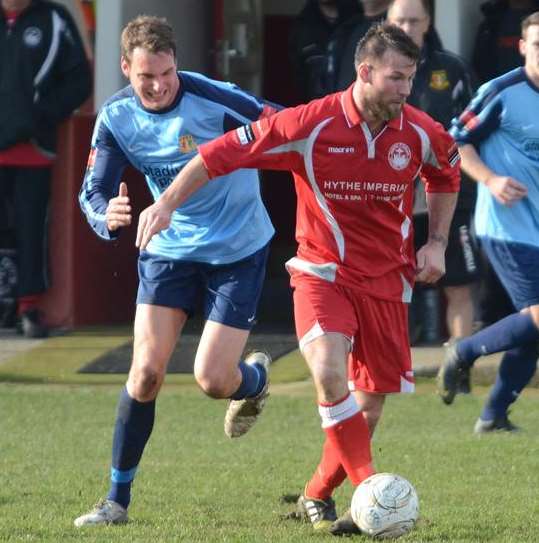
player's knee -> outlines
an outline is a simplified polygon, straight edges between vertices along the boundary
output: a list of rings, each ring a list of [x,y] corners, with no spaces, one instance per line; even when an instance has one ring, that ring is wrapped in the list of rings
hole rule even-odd
[[[317,379],[318,383],[318,387],[327,401],[338,401],[348,392],[346,375],[344,375],[333,366],[328,365],[319,372]]]
[[[228,398],[234,392],[230,390],[230,385],[226,379],[220,374],[215,372],[199,371],[195,371],[195,378],[200,388],[206,395],[212,398],[219,399]]]
[[[531,307],[530,308],[530,314],[535,326],[539,329],[539,305],[535,305]]]
[[[161,372],[150,365],[143,365],[130,372],[129,380],[130,390],[133,394],[135,399],[139,401],[148,401],[154,399],[157,395],[163,379],[163,376]]]
[[[362,411],[366,421],[369,427],[371,434],[373,434],[377,424],[382,414],[382,406],[371,406],[368,408],[363,408]]]

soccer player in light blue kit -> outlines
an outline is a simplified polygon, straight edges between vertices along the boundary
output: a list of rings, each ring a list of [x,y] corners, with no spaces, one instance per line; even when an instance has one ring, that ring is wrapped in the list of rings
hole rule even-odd
[[[267,373],[270,361],[266,353],[256,352],[240,361],[255,315],[264,277],[268,245],[274,230],[261,200],[257,171],[244,169],[223,177],[199,192],[174,212],[170,227],[156,236],[138,258],[139,284],[134,330],[133,359],[126,386],[120,396],[113,440],[111,484],[108,496],[91,511],[75,520],[76,526],[126,522],[132,480],[153,427],[156,397],[163,381],[169,359],[186,320],[193,310],[198,293],[203,292],[206,322],[195,360],[194,374],[202,390],[212,398],[231,398],[225,418],[225,433],[230,437],[239,437],[251,428],[261,411],[268,393]],[[211,140],[227,131],[272,113],[275,109],[230,84],[211,80],[199,74],[177,71],[173,30],[164,19],[140,15],[123,29],[121,69],[131,84],[113,96],[101,109],[95,125],[89,162],[79,198],[81,207],[94,231],[105,240],[116,239],[121,228],[130,224],[132,217],[127,185],[120,180],[123,170],[129,163],[143,173],[154,199],[158,198],[185,164],[196,154],[197,145]]]
[[[518,311],[452,346],[448,349],[439,373],[439,392],[445,404],[451,404],[455,396],[459,375],[463,369],[469,368],[479,356],[505,351],[494,386],[474,429],[477,434],[495,431],[513,431],[518,428],[508,419],[508,409],[534,375],[539,354],[539,12],[535,12],[522,22],[522,37],[518,46],[525,60],[524,67],[516,69],[483,85],[460,118],[453,121],[452,133],[460,147],[463,169],[478,182],[478,196],[475,214],[476,231],[491,263]]]

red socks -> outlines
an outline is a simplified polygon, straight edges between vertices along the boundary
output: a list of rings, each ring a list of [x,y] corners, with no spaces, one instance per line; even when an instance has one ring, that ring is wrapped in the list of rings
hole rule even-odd
[[[368,426],[353,396],[349,394],[343,399],[333,404],[320,405],[319,410],[322,420],[322,427],[326,434],[326,438],[320,463],[305,490],[306,495],[312,498],[326,499],[330,497],[334,489],[340,485],[347,475],[353,485],[357,486],[363,480],[374,473],[370,448],[370,435]]]
[[[310,481],[306,484],[305,495],[309,497],[325,500],[332,496],[333,490],[342,484],[346,478],[346,472],[342,466],[338,452],[331,444],[327,437],[323,447],[322,457],[318,466]]]
[[[353,485],[357,486],[365,479],[374,473],[370,447],[370,435],[368,427],[362,413],[358,412],[357,414],[350,418],[325,430],[328,439],[333,447],[337,450],[340,455],[342,465],[348,477]]]

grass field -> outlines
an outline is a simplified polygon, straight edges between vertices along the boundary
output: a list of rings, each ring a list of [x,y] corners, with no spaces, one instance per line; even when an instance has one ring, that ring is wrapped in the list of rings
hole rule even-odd
[[[267,410],[257,427],[242,439],[230,441],[223,435],[222,424],[225,403],[206,400],[192,385],[165,386],[158,404],[157,422],[134,485],[129,525],[77,530],[71,525],[75,516],[86,511],[107,489],[111,436],[118,386],[0,384],[0,541],[61,542],[167,542],[171,541],[272,542],[332,541],[334,537],[315,535],[308,525],[282,519],[290,506],[279,503],[281,494],[300,491],[318,459],[322,437],[309,382],[275,385]],[[515,408],[513,418],[527,430],[517,435],[472,436],[471,430],[486,390],[479,388],[474,396],[462,398],[451,408],[443,407],[433,393],[432,383],[424,382],[415,396],[390,398],[373,444],[377,470],[398,472],[413,482],[420,496],[421,520],[416,530],[401,541],[448,542],[515,542],[539,541],[539,502],[537,498],[539,434],[537,429],[538,391],[528,391]],[[352,489],[345,485],[336,495],[339,511],[346,507]]]

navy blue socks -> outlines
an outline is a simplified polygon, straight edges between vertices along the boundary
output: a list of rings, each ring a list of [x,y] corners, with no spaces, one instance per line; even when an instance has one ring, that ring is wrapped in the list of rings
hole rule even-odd
[[[520,393],[529,382],[533,376],[536,370],[537,359],[539,355],[538,344],[535,342],[509,350],[504,355],[500,364],[496,381],[480,416],[482,420],[493,420],[504,416],[507,412],[509,405],[517,399]]]
[[[107,498],[120,504],[125,508],[129,506],[131,486],[133,480],[145,446],[152,432],[155,415],[155,400],[148,402],[139,402],[130,397],[125,387],[120,394],[113,438],[111,477],[111,486]]]
[[[253,364],[251,365],[247,364],[242,360],[239,365],[242,376],[242,381],[239,387],[231,397],[232,399],[237,400],[243,399],[247,397],[255,397],[261,392],[265,385],[266,381],[266,371],[264,367],[259,364]]]
[[[471,366],[476,359],[481,356],[513,349],[513,348],[530,344],[539,340],[539,330],[535,325],[529,313],[515,313],[506,317],[471,336],[459,341],[457,345],[457,352],[459,359],[463,362],[465,366]]]

